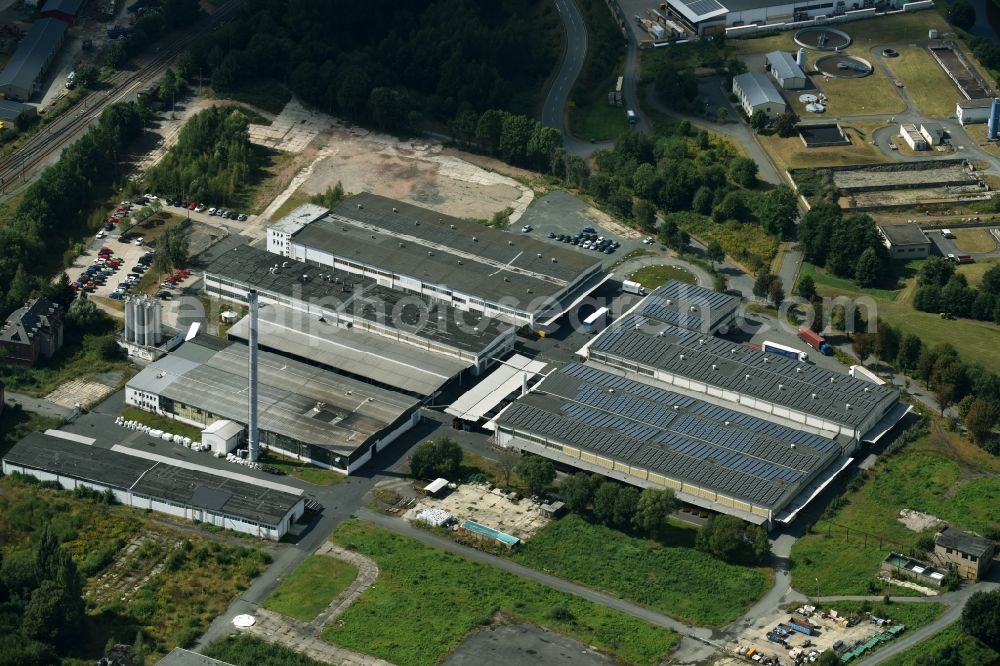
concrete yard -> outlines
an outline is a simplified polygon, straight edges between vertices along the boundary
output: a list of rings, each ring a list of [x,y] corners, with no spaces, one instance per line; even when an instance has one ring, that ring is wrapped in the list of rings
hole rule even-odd
[[[462,484],[441,499],[429,498],[422,498],[404,515],[411,521],[420,510],[428,508],[442,509],[454,515],[459,521],[469,519],[494,529],[502,531],[522,539],[528,539],[550,522],[539,514],[539,504],[527,498],[513,500],[503,495],[500,489],[489,490],[485,485],[471,484]]]
[[[615,663],[610,658],[592,650],[582,643],[533,625],[521,624],[504,624],[482,628],[470,634],[444,662],[444,666],[480,666],[484,664],[572,664],[576,666],[597,666]]]

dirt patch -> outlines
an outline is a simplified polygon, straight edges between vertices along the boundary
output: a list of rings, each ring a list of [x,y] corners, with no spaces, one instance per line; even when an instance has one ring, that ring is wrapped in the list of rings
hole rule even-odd
[[[931,528],[938,529],[946,525],[946,523],[933,515],[909,509],[902,509],[899,513],[898,520],[911,531],[916,532],[922,532]]]
[[[421,498],[403,517],[413,521],[417,513],[425,509],[441,509],[453,515],[460,522],[465,519],[469,519],[491,528],[502,531],[522,539],[528,539],[550,522],[539,514],[539,504],[526,498],[519,498],[515,493],[505,494],[499,489],[477,484],[462,484],[448,494],[439,499],[431,498]]]
[[[101,382],[84,379],[75,379],[61,385],[45,397],[46,400],[67,408],[72,409],[78,404],[84,408],[88,408],[103,401],[109,395],[115,391],[118,382],[110,385]]]

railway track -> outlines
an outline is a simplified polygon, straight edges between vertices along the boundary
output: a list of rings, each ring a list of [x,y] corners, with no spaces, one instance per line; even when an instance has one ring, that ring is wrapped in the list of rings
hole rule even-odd
[[[84,134],[99,117],[105,108],[128,98],[143,84],[158,79],[180,53],[199,37],[221,25],[238,10],[244,0],[229,0],[214,13],[179,37],[165,37],[158,44],[154,52],[138,59],[134,69],[119,71],[106,82],[110,89],[93,92],[78,103],[65,111],[54,121],[33,135],[18,149],[0,161],[0,193],[8,196],[30,181],[39,169],[64,147]]]

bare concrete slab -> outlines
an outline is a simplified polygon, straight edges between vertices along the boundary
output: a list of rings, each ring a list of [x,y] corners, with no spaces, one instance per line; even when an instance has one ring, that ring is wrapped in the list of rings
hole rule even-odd
[[[533,625],[518,624],[485,627],[470,634],[444,662],[444,666],[481,666],[485,664],[505,664],[509,666],[518,666],[530,664],[571,664],[575,666],[603,666],[615,663],[612,659],[577,641]]]

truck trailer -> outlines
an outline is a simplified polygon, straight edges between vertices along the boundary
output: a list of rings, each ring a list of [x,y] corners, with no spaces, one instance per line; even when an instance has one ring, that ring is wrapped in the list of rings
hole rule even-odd
[[[822,336],[815,332],[810,328],[806,326],[800,326],[798,329],[798,337],[815,349],[824,355],[832,355],[832,349]]]
[[[770,341],[764,341],[762,345],[762,351],[766,353],[771,353],[783,356],[802,362],[808,361],[808,354],[797,349]]]
[[[640,283],[633,281],[626,280],[622,282],[622,288],[623,292],[639,295],[646,295],[646,290]]]

